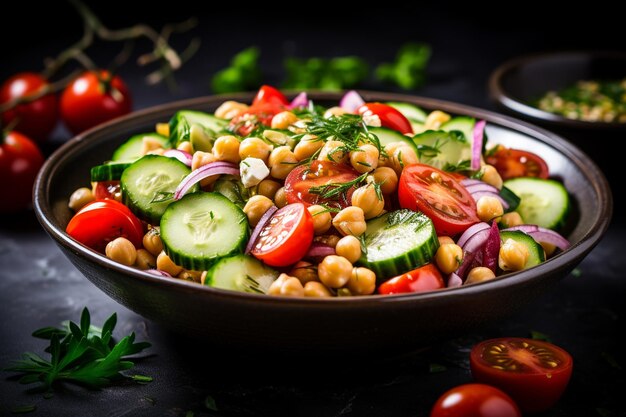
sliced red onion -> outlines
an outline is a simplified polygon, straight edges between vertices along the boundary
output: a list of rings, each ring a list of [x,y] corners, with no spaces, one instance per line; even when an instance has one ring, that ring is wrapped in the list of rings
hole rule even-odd
[[[470,192],[474,200],[474,201],[479,202],[478,201],[481,197],[486,196],[493,197],[499,200],[502,205],[503,209],[505,210],[509,208],[509,206],[508,202],[501,197],[499,193],[495,192],[496,193],[489,191],[479,191],[477,192]]]
[[[191,187],[198,182],[208,177],[215,175],[227,174],[230,175],[240,176],[240,172],[239,167],[234,164],[226,162],[214,162],[203,166],[193,171],[183,179],[174,192],[174,200],[177,200],[187,193]]]
[[[449,275],[447,283],[447,287],[450,288],[454,288],[459,287],[463,284],[463,280],[460,276],[453,272]]]
[[[487,184],[482,181],[477,179],[465,178],[460,181],[461,185],[462,185],[465,187],[467,187],[476,184]]]
[[[486,242],[488,238],[490,233],[491,227],[486,227],[488,228],[482,229],[470,237],[465,243],[462,247],[464,251],[470,252],[476,254],[481,251]]]
[[[264,213],[255,227],[248,242],[245,250],[245,254],[249,254],[253,248],[263,228],[273,215],[278,209],[276,206],[272,206]]]
[[[484,130],[486,123],[484,120],[479,120],[481,121],[476,122],[473,130],[473,137],[471,153],[471,164],[470,168],[473,170],[478,170],[481,165],[481,158],[483,145],[484,135]]]
[[[490,228],[489,224],[485,223],[486,222],[482,222],[471,226],[463,233],[457,242],[457,245],[463,247],[469,238],[471,238],[473,235],[482,230]]]
[[[566,250],[570,245],[569,241],[562,236],[558,233],[552,230],[540,227],[539,226],[537,231],[527,233],[533,238],[533,239],[540,243],[547,243],[555,246],[562,250]]]
[[[522,225],[514,226],[501,230],[504,231],[521,231],[527,233],[535,232],[539,231],[539,226],[532,224],[524,224]]]
[[[465,185],[465,188],[471,193],[481,191],[488,191],[493,193],[497,193],[499,192],[497,188],[491,185],[481,181],[481,182],[475,184]]]
[[[463,260],[461,264],[455,273],[463,280],[463,279],[467,274],[474,264],[475,259],[477,257],[475,253],[464,251]]]
[[[308,251],[304,257],[307,258],[323,258],[327,256],[333,255],[337,254],[334,248],[325,244],[317,242],[313,242],[310,246]]]
[[[150,274],[162,277],[172,277],[170,274],[164,271],[156,269],[149,269],[144,271]]]
[[[363,98],[354,90],[350,90],[343,96],[339,103],[340,107],[350,113],[355,113],[359,107],[366,103]]]
[[[499,230],[496,222],[494,221],[490,229],[485,245],[483,253],[483,266],[488,268],[492,270],[495,275],[498,262],[500,247],[501,243]]]
[[[171,157],[176,159],[183,163],[189,167],[191,167],[192,163],[192,155],[189,153],[181,150],[175,149],[169,149],[164,152],[163,155],[167,157]]]
[[[308,107],[309,103],[308,97],[306,93],[307,92],[301,92],[292,100],[289,106],[290,109],[299,108],[304,108]]]

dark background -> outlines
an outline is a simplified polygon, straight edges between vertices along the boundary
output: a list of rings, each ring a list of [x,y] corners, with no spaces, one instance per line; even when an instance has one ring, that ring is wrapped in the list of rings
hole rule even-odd
[[[467,367],[467,350],[477,341],[496,336],[529,336],[531,331],[541,332],[572,353],[576,364],[573,379],[562,401],[544,416],[626,416],[622,398],[625,385],[623,350],[618,342],[624,326],[626,288],[623,215],[617,206],[613,223],[602,242],[575,271],[548,293],[511,318],[475,334],[441,343],[422,352],[397,358],[336,357],[315,368],[308,357],[288,358],[254,351],[236,358],[199,342],[178,337],[116,304],[81,276],[44,233],[31,212],[0,219],[0,367],[24,351],[41,351],[44,343],[29,336],[33,330],[69,319],[77,320],[84,305],[88,306],[97,325],[116,310],[118,314],[118,336],[135,330],[139,339],[152,341],[151,355],[139,362],[135,372],[155,377],[150,385],[119,385],[99,392],[73,388],[46,399],[0,373],[0,415],[8,415],[15,405],[37,404],[36,415],[92,415],[96,416],[181,415],[194,410],[195,415],[254,416],[425,416],[438,396],[448,388],[472,380]],[[492,109],[486,85],[491,70],[506,60],[521,54],[567,49],[623,49],[624,36],[618,13],[599,3],[586,5],[586,10],[559,9],[548,13],[541,4],[524,3],[489,5],[473,2],[458,7],[451,4],[417,4],[409,8],[392,4],[367,6],[356,3],[339,6],[330,3],[260,4],[253,8],[237,5],[230,10],[215,10],[214,5],[204,3],[212,12],[202,12],[189,0],[180,0],[161,6],[145,1],[135,2],[114,0],[92,5],[95,12],[113,29],[141,22],[156,26],[198,15],[200,26],[192,32],[175,38],[181,47],[194,35],[203,39],[200,52],[177,73],[179,89],[173,93],[164,85],[147,87],[142,78],[149,72],[128,61],[119,72],[133,92],[135,110],[183,98],[210,94],[210,76],[226,65],[233,54],[253,44],[262,49],[261,62],[266,83],[277,84],[284,79],[282,60],[289,55],[297,57],[359,55],[374,65],[392,60],[398,47],[408,41],[428,42],[433,48],[426,86],[407,93],[445,99]],[[2,41],[0,81],[19,71],[42,69],[42,58],[54,55],[81,36],[81,21],[68,3],[56,1],[42,5],[20,2],[13,13],[3,12],[0,33]],[[100,64],[106,66],[119,47],[100,43],[89,54]],[[46,148],[48,152],[69,137],[60,124]],[[372,77],[362,87],[400,92],[394,87],[378,84]],[[203,403],[208,396],[214,399],[218,412],[208,410]],[[620,144],[596,142],[610,153]],[[444,372],[430,373],[431,364],[445,365]],[[144,53],[149,44],[140,41],[135,48]],[[614,180],[613,192],[622,191]]]

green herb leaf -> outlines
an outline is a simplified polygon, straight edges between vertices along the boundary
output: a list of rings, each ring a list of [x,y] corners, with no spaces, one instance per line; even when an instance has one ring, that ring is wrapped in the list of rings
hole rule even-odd
[[[532,339],[536,340],[540,340],[544,341],[551,342],[550,337],[550,336],[544,333],[534,330],[530,330],[530,335]]]
[[[410,90],[420,87],[425,82],[425,71],[431,55],[431,50],[429,45],[421,43],[407,43],[400,48],[393,63],[383,63],[376,68],[376,75],[379,80],[388,82],[396,85],[403,89]]]
[[[231,60],[230,66],[218,72],[212,77],[211,84],[214,93],[224,93],[244,91],[258,87],[261,80],[261,71],[258,63],[258,59],[260,55],[259,49],[255,47],[249,47],[236,54]]]
[[[294,89],[317,89],[331,91],[337,91],[353,87],[367,78],[369,71],[369,67],[363,59],[355,56],[347,56],[328,59],[314,57],[307,59],[289,58],[285,60],[284,65],[287,78],[282,87]]]
[[[439,373],[444,372],[448,369],[445,366],[437,363],[431,363],[429,366],[429,373]]]
[[[214,411],[218,411],[215,400],[211,395],[207,395],[205,398],[204,403],[205,407],[210,410]]]

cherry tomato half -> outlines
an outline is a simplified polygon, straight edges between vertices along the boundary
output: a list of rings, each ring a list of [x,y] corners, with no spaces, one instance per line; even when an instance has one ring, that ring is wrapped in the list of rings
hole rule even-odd
[[[97,200],[88,204],[76,213],[67,226],[66,231],[73,238],[83,244],[95,250],[103,252],[107,244],[118,237],[124,237],[131,241],[137,248],[141,247],[143,236],[143,226],[141,222],[125,205],[114,200]]]
[[[512,399],[507,394],[496,388],[488,385],[474,383],[457,386],[444,393],[436,402],[431,412],[430,417],[521,417],[521,413],[519,409]]]
[[[98,200],[107,199],[115,199],[117,200],[121,198],[120,181],[116,180],[109,181],[101,181],[94,183],[93,190],[94,197]]]
[[[484,341],[473,347],[470,358],[470,363],[473,376],[478,381],[499,387],[513,397],[524,412],[536,412],[546,410],[555,404],[565,390],[572,373],[573,360],[571,356],[564,350],[550,343],[537,340],[521,338],[500,338]]]
[[[271,104],[276,106],[280,106],[285,107],[290,103],[287,99],[280,91],[273,87],[266,85],[260,86],[260,88],[252,102],[252,106]]]
[[[117,117],[130,113],[132,106],[132,101],[128,88],[119,76],[112,76],[108,71],[88,71],[73,80],[63,91],[60,102],[62,119],[70,130],[75,134]]]
[[[270,126],[273,117],[287,108],[289,102],[285,96],[279,91],[272,86],[263,85],[259,90],[253,101],[251,106],[243,113],[233,118],[230,122],[230,130],[242,136],[247,136],[260,125]]]
[[[539,156],[531,152],[503,147],[499,146],[497,150],[492,154],[486,157],[487,163],[493,165],[499,173],[503,180],[518,177],[537,177],[545,179],[549,177],[549,170],[545,161]]]
[[[251,252],[252,255],[269,265],[278,267],[290,265],[300,260],[306,253],[313,239],[314,229],[312,216],[303,203],[294,203],[286,206],[278,210],[264,226]]]
[[[318,204],[323,204],[341,209],[351,205],[351,196],[355,189],[354,187],[350,187],[347,191],[336,198],[321,198],[320,195],[310,192],[311,188],[323,186],[329,184],[337,184],[346,183],[357,178],[360,175],[350,166],[329,161],[312,161],[310,166],[303,165],[295,168],[290,172],[285,181],[285,192],[288,203],[302,202],[307,206]]]
[[[41,142],[47,139],[57,122],[58,108],[57,99],[54,94],[48,94],[29,103],[22,104],[2,114],[2,121],[5,126],[9,126],[15,119],[19,120],[13,129],[22,133],[36,141]],[[41,89],[46,87],[48,83],[42,76],[36,73],[28,72],[24,72],[15,75],[7,80],[0,89],[0,103],[4,104],[12,100],[37,94]]]
[[[425,292],[440,289],[445,287],[445,283],[439,270],[432,264],[428,264],[390,279],[381,284],[378,289],[378,294],[389,294],[410,293]]]
[[[0,188],[3,192],[3,196],[0,202],[0,213],[14,212],[26,208],[31,201],[33,184],[38,172],[44,161],[43,157],[37,146],[27,137],[17,132],[8,132],[5,137],[0,130]]]
[[[358,109],[358,114],[364,115],[368,113],[376,115],[379,117],[382,126],[398,131],[403,134],[408,133],[413,134],[413,130],[410,122],[403,114],[396,109],[388,105],[381,103],[375,102],[373,103],[366,103]]]
[[[454,236],[462,232],[475,223],[479,222],[476,212],[476,206],[475,202],[469,193],[454,177],[447,173],[431,166],[423,164],[413,164],[404,168],[399,181],[398,192],[400,207],[422,212],[432,220],[438,235]]]

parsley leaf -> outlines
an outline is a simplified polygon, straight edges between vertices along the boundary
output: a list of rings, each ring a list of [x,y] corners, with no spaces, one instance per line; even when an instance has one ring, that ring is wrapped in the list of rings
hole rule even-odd
[[[431,55],[431,49],[429,45],[422,43],[407,43],[400,48],[393,63],[384,63],[379,65],[376,69],[376,75],[379,80],[389,82],[398,86],[403,89],[408,90],[414,89],[420,87],[425,81],[425,71]]]
[[[232,59],[229,67],[221,70],[213,76],[211,82],[213,93],[225,93],[243,91],[257,87],[260,83],[261,77],[261,71],[258,64],[258,60],[260,53],[259,49],[255,47],[249,47],[236,54]]]

